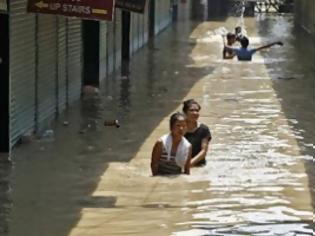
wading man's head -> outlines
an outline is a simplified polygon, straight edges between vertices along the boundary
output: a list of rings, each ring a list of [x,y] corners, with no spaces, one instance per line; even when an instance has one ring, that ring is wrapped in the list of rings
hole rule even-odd
[[[249,44],[249,39],[246,37],[242,37],[240,41],[242,48],[247,48]]]

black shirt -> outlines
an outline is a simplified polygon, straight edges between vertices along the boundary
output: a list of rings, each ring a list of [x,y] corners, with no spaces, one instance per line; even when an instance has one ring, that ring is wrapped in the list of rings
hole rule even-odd
[[[208,126],[204,125],[205,124],[200,124],[200,126],[193,132],[188,132],[185,134],[185,138],[192,144],[192,157],[196,156],[201,150],[201,148],[202,140],[206,138],[210,141],[212,137],[209,129]],[[202,160],[196,165],[202,165],[206,164],[206,160],[204,160],[206,159]]]

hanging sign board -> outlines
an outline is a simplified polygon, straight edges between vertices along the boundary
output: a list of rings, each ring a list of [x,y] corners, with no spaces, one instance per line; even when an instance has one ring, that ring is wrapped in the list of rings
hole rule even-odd
[[[0,0],[0,12],[7,12],[7,0]]]
[[[115,2],[115,6],[124,10],[131,11],[139,13],[144,13],[146,4],[146,0],[116,0]]]
[[[60,15],[73,17],[84,18],[82,19],[104,20],[111,21],[113,17],[114,0],[28,0],[28,4],[27,8],[28,12],[39,13]]]

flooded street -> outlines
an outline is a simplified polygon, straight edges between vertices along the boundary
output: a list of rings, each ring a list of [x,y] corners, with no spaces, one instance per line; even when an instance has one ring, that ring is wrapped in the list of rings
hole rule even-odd
[[[153,43],[139,51],[130,62],[130,78],[117,76],[106,80],[101,87],[100,97],[86,97],[56,122],[54,137],[34,141],[16,148],[13,154],[14,165],[10,168],[0,165],[0,235],[11,236],[40,236],[165,235],[183,236],[220,235],[314,235],[315,170],[314,159],[315,153],[315,79],[315,52],[312,41],[293,29],[293,18],[289,16],[269,15],[260,15],[255,18],[245,18],[246,31],[253,45],[257,46],[267,42],[280,40],[284,42],[284,47],[276,47],[255,55],[252,62],[222,61],[222,38],[214,32],[221,27],[233,30],[238,19],[228,18],[221,21],[195,22],[186,21],[165,30]],[[150,169],[151,150],[156,140],[168,131],[168,121],[170,114],[181,109],[183,100],[193,98],[201,103],[201,122],[208,124],[213,136],[205,167],[192,169],[190,176],[163,177],[152,177]],[[121,128],[103,127],[103,120],[119,119]]]

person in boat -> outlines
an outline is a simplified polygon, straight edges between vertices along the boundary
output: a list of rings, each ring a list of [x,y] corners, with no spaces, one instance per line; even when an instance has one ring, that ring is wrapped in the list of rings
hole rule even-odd
[[[170,120],[170,133],[162,136],[155,144],[153,148],[151,160],[151,169],[153,176],[160,175],[175,175],[184,173],[190,175],[190,165],[191,153],[192,149],[191,145],[184,136],[187,128],[186,122],[184,114],[178,112],[171,115]]]
[[[237,57],[239,61],[250,61],[252,60],[252,56],[258,51],[269,48],[275,45],[278,45],[283,46],[283,42],[279,41],[272,43],[256,48],[252,48],[252,49],[248,47],[249,45],[249,39],[245,36],[240,39],[241,48],[236,48],[228,46],[229,45],[224,45],[224,48],[227,50],[232,50],[235,54]]]
[[[199,103],[193,99],[188,100],[184,101],[182,110],[186,116],[187,130],[185,137],[192,145],[192,157],[190,162],[192,167],[197,166],[202,166],[206,164],[206,157],[211,139],[212,139],[211,133],[209,127],[205,124],[199,122],[199,119],[201,107]]]

